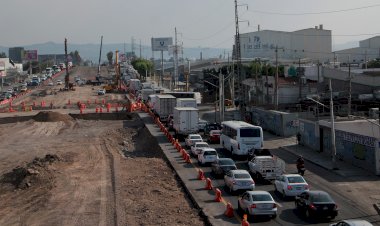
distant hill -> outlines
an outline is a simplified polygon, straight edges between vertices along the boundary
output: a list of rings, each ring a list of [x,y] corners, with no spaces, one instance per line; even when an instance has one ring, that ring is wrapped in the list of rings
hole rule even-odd
[[[358,47],[359,47],[359,41],[351,41],[349,42],[344,43],[340,44],[337,44],[333,45],[333,51],[337,51],[351,48]]]
[[[97,63],[99,59],[99,52],[100,44],[72,44],[68,43],[68,52],[77,50],[82,58],[83,59],[92,61],[93,63]],[[184,48],[183,58],[199,59],[201,51],[203,58],[211,58],[223,56],[226,51],[225,57],[227,57],[227,52],[231,50],[212,48],[203,49],[201,48]],[[33,49],[37,49],[39,54],[64,54],[64,44],[62,44],[51,42],[36,44],[31,45],[23,46],[24,48],[29,50]],[[107,60],[106,54],[110,51],[114,52],[118,50],[123,53],[125,47],[126,52],[131,52],[131,44],[118,43],[114,44],[103,44],[102,55],[101,63]],[[152,56],[152,52],[150,46],[141,46],[141,57],[150,59]],[[4,52],[8,55],[8,47],[0,46],[0,52]],[[139,45],[135,45],[135,53],[138,57],[140,54],[140,49]],[[160,53],[155,51],[155,58],[160,58]],[[171,57],[164,51],[164,58],[167,59]],[[182,58],[182,55],[178,56]]]
[[[202,56],[204,59],[211,58],[216,58],[223,57],[227,58],[227,53],[232,51],[227,49],[211,48],[184,48],[183,55],[184,58],[195,59],[199,59],[202,51]],[[93,62],[93,63],[97,63],[99,58],[99,52],[100,44],[74,44],[68,43],[68,52],[78,50],[81,57],[85,60],[89,60]],[[24,46],[25,49],[37,49],[39,54],[64,54],[64,44],[62,43],[46,42],[48,43],[43,43]],[[130,43],[116,43],[114,44],[103,44],[102,55],[101,62],[107,61],[106,55],[109,51],[113,51],[118,50],[123,52],[125,47],[126,52],[131,52],[132,47]],[[341,44],[335,44],[333,47],[333,51],[335,51],[349,48],[358,47],[360,41],[354,41]],[[141,57],[150,59],[152,56],[152,52],[150,46],[141,46]],[[4,52],[8,55],[8,51],[9,47],[0,46],[0,52]],[[140,54],[140,50],[139,45],[135,45],[135,53],[138,57]],[[160,52],[155,52],[154,56],[156,60],[160,58]],[[171,57],[167,52],[164,52],[164,58],[167,59]],[[182,55],[178,56],[182,58]]]

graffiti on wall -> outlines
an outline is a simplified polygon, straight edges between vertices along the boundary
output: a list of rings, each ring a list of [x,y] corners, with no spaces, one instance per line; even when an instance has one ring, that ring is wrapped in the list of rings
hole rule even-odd
[[[344,140],[354,143],[364,145],[364,146],[375,147],[375,144],[376,140],[374,137],[370,137],[357,134],[350,133],[348,132],[336,130],[336,136],[339,137],[340,137]]]

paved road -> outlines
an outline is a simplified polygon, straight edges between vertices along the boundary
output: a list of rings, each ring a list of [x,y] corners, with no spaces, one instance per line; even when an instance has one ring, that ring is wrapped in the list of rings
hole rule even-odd
[[[350,199],[354,194],[340,190],[341,185],[346,185],[347,183],[344,178],[320,167],[310,163],[306,165],[307,169],[305,177],[313,190],[323,190],[328,192],[336,202],[340,210],[339,214],[334,221],[356,218],[365,219],[374,223],[374,225],[380,224],[380,216],[376,215],[368,215],[366,211],[367,206],[359,206]],[[270,192],[279,205],[278,217],[273,220],[266,218],[258,218],[254,219],[255,225],[306,225],[310,224],[317,225],[328,225],[330,222],[313,222],[305,218],[296,211],[295,212],[294,199],[289,199],[283,200],[279,195],[274,192],[274,187],[272,183],[269,182],[265,183],[256,183],[256,190],[264,190]],[[277,155],[287,163],[286,168],[286,172],[291,173],[296,173],[295,159],[298,157],[279,147],[295,142],[295,138],[281,138],[265,132],[265,147],[272,149],[273,154]],[[210,167],[199,166],[193,157],[193,163],[196,167],[200,168],[205,172],[205,176],[211,178],[215,187],[219,188],[222,192],[224,199],[229,202],[237,209],[237,199],[238,195],[230,195],[224,188],[224,179],[216,179],[212,176]],[[220,157],[230,157],[230,154],[218,144],[213,144],[212,146],[217,150]],[[241,169],[247,169],[247,160],[241,159],[236,161],[237,167]]]

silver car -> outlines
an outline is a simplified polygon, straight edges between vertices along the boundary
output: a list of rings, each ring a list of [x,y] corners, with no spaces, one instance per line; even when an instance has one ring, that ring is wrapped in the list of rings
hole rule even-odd
[[[225,184],[228,189],[231,193],[235,192],[239,190],[254,190],[255,188],[255,183],[253,179],[251,177],[248,171],[244,170],[230,170],[225,174],[224,178]]]
[[[209,147],[208,143],[206,142],[195,142],[193,146],[191,146],[191,154],[196,157],[197,156],[199,155],[203,148],[205,148]]]
[[[277,215],[277,205],[270,193],[266,191],[247,191],[241,195],[238,199],[238,211],[246,214],[249,216],[262,215],[266,215],[276,219]]]
[[[309,186],[308,184],[302,176],[297,174],[285,174],[276,178],[274,182],[275,191],[277,191],[281,194],[284,199],[288,196],[294,196],[292,197],[299,195],[303,192],[309,190]]]
[[[205,149],[204,147],[198,155],[198,163],[199,165],[203,165],[208,163],[212,163],[216,161],[218,159],[218,155],[215,149],[213,148],[208,148],[206,147]]]
[[[186,137],[188,138],[185,138],[185,145],[186,147],[190,147],[196,143],[194,142],[202,142],[203,140],[201,136],[202,135],[196,134],[190,134]]]

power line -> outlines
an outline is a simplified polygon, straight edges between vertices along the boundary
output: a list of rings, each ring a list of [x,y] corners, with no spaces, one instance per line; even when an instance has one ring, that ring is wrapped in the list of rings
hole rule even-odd
[[[182,39],[189,40],[205,40],[211,38],[220,33],[226,30],[234,24],[234,22],[229,23],[227,26],[226,26],[216,32],[211,35],[201,38],[185,38],[185,37]]]
[[[345,12],[352,11],[360,10],[369,8],[378,7],[380,6],[380,4],[373,4],[375,5],[364,6],[360,7],[352,8],[337,10],[326,11],[314,12],[295,13],[289,13],[275,12],[256,10],[247,10],[250,12],[264,14],[276,15],[289,16],[296,16],[309,15],[313,15],[328,14]]]

